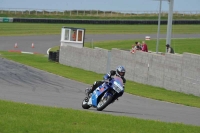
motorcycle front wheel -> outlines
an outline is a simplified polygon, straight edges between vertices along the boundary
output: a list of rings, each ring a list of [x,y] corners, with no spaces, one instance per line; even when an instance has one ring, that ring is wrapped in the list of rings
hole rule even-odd
[[[101,111],[105,108],[112,102],[113,96],[111,95],[109,95],[105,97],[103,96],[99,102],[97,106],[97,110],[100,111]]]

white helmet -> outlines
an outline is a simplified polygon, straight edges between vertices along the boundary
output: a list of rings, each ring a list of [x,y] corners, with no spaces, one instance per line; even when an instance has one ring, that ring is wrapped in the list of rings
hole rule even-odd
[[[123,66],[118,66],[116,70],[116,75],[120,77],[124,77],[125,75],[126,70],[125,69]]]

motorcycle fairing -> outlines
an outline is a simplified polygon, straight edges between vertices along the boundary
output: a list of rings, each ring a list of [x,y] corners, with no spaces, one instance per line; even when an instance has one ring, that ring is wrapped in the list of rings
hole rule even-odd
[[[96,91],[95,89],[94,92],[93,92],[91,97],[92,103],[92,105],[96,107],[97,105],[97,101],[99,96],[102,94],[108,89],[106,85],[105,84],[104,82],[101,86],[97,87]]]

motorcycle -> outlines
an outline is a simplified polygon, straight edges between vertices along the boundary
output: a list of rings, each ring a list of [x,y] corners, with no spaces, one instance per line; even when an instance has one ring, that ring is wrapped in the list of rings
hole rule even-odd
[[[88,108],[93,107],[95,108],[99,111],[101,111],[106,108],[109,104],[114,103],[114,102],[124,91],[123,84],[123,80],[119,77],[115,76],[110,80],[106,82],[105,82],[94,90],[93,93],[86,97],[84,99],[82,103],[82,108],[85,109],[90,109]]]

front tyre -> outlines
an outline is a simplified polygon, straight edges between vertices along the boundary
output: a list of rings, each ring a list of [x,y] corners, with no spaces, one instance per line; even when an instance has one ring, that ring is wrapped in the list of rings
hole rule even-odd
[[[101,111],[105,108],[112,102],[113,98],[113,96],[111,95],[109,95],[105,97],[103,96],[99,102],[97,106],[97,110],[100,111]]]
[[[85,109],[89,109],[90,107],[88,104],[88,102],[89,98],[87,97],[83,100],[82,104],[82,108]]]

